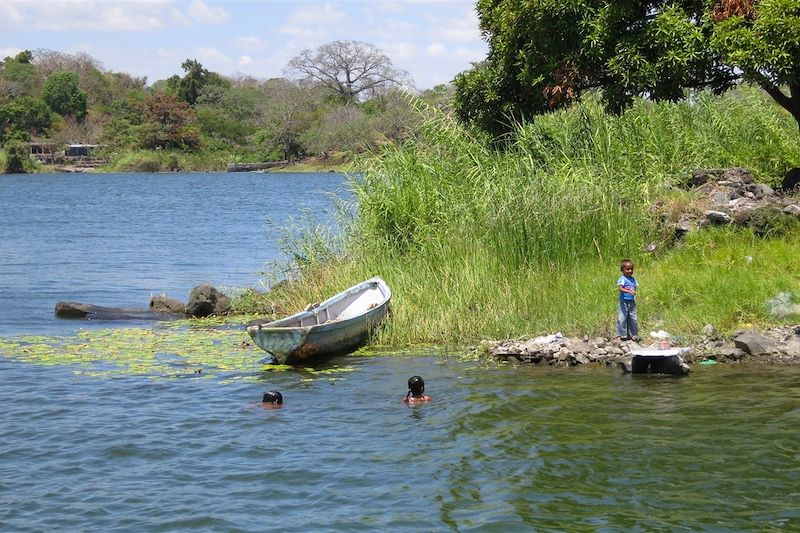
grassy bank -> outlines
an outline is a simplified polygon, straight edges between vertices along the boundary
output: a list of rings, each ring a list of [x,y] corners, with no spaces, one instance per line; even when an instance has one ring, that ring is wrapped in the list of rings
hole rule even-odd
[[[98,169],[99,172],[178,172],[225,171],[228,165],[232,163],[251,162],[261,162],[260,158],[255,157],[251,154],[245,156],[237,153],[224,151],[209,151],[187,152],[175,150],[162,151],[144,150],[137,150],[108,154],[110,162]],[[327,158],[304,158],[283,166],[277,167],[272,171],[279,172],[313,172],[344,171],[350,163],[350,158],[343,154]]]
[[[776,184],[787,169],[800,164],[796,123],[756,90],[742,90],[719,98],[701,93],[688,103],[663,104],[641,101],[621,117],[606,115],[597,101],[590,99],[568,110],[544,116],[518,128],[505,151],[496,150],[446,117],[423,110],[428,117],[422,134],[402,146],[393,146],[358,164],[365,172],[352,180],[360,214],[348,226],[345,241],[336,260],[318,245],[305,248],[301,280],[273,296],[282,308],[294,309],[372,275],[384,276],[395,293],[394,314],[380,341],[387,343],[472,343],[484,338],[504,338],[562,331],[569,334],[610,332],[613,323],[619,260],[630,256],[637,264],[641,326],[691,335],[708,322],[725,331],[749,324],[771,324],[764,301],[781,291],[800,291],[794,258],[800,244],[795,234],[764,241],[745,231],[709,232],[690,237],[682,246],[653,256],[642,253],[645,243],[664,238],[648,207],[672,185],[685,180],[693,168],[748,167],[759,181]]]

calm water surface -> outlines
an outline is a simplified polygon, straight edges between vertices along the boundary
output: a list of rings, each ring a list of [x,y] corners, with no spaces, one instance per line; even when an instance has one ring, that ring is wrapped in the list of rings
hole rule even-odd
[[[783,368],[701,367],[687,378],[630,377],[602,367],[561,370],[499,366],[441,351],[340,357],[312,370],[273,372],[262,368],[213,376],[87,376],[77,364],[47,365],[20,361],[20,353],[0,353],[0,531],[800,531],[800,370]],[[6,304],[0,311],[0,340],[23,334],[70,335],[86,323],[52,319],[54,301],[70,299],[108,305],[144,305],[152,292],[183,298],[198,281],[231,286],[254,285],[263,263],[279,257],[265,218],[279,219],[331,205],[325,192],[342,189],[342,178],[335,175],[168,174],[164,175],[77,175],[0,177],[0,281]],[[410,374],[424,375],[433,403],[408,407],[400,402]],[[280,409],[263,410],[257,402],[263,391],[281,389],[287,403]]]

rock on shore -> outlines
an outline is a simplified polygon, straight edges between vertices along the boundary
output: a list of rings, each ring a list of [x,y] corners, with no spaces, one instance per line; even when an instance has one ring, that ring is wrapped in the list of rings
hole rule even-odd
[[[650,337],[645,342],[602,337],[568,337],[557,333],[525,340],[506,340],[484,341],[483,347],[495,359],[520,365],[527,364],[546,366],[568,367],[589,364],[607,365],[630,364],[631,352],[643,347],[662,348],[670,346],[671,342]],[[766,331],[740,330],[728,337],[718,336],[710,326],[704,327],[704,334],[686,345],[691,349],[680,356],[689,365],[707,361],[722,363],[733,363],[748,362],[768,364],[800,364],[800,325],[777,328]]]

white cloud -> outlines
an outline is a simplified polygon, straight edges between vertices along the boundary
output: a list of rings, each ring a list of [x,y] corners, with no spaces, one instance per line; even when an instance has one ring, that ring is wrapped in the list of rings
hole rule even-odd
[[[183,27],[189,27],[193,24],[189,16],[175,6],[169,9],[168,13],[171,24]]]
[[[160,29],[166,26],[156,14],[146,12],[126,11],[122,6],[98,13],[100,21],[97,21],[98,27],[108,30],[123,31],[136,31],[143,30]]]
[[[0,48],[0,59],[7,57],[14,57],[23,50],[19,48],[9,47],[6,48]]]
[[[200,47],[195,50],[195,54],[199,59],[201,63],[210,62],[218,63],[223,62],[230,62],[230,58],[223,52],[213,47]]]
[[[26,20],[26,29],[65,31],[90,29],[96,31],[133,31],[160,28],[166,26],[162,20],[164,8],[169,5],[162,0],[146,2],[113,2],[105,3],[88,0],[80,0],[53,2],[35,2],[19,0],[8,0],[0,2],[0,19],[9,19],[18,24]]]
[[[427,54],[433,57],[437,57],[441,56],[445,54],[447,50],[444,44],[437,42],[430,44],[427,48]]]
[[[190,17],[199,22],[206,23],[216,23],[223,22],[231,17],[228,11],[223,8],[210,6],[202,0],[194,0],[189,6],[187,10]]]
[[[239,58],[238,65],[241,66],[247,66],[253,64],[253,58],[249,55],[243,55]]]
[[[159,58],[166,59],[175,59],[179,56],[173,51],[165,48],[159,48],[156,50],[156,54]]]
[[[24,22],[25,18],[24,14],[16,7],[10,3],[0,1],[0,27],[7,27],[14,28],[15,25],[20,25]]]
[[[443,19],[437,18],[429,20],[431,27],[431,32],[434,38],[463,42],[472,42],[479,41],[481,37],[478,17],[474,10],[470,9],[461,11],[460,16]]]
[[[250,36],[243,36],[235,39],[234,41],[237,46],[242,50],[251,51],[264,49],[267,45],[260,37]]]
[[[280,33],[294,36],[308,40],[318,41],[325,39],[330,32],[331,28],[344,27],[347,21],[347,17],[344,12],[336,9],[329,3],[321,5],[311,5],[295,10],[288,18],[287,23],[279,29]]]
[[[214,24],[228,20],[231,16],[225,8],[207,4],[204,0],[194,0],[190,3],[179,0],[125,0],[121,1],[77,0],[44,1],[22,0],[0,0],[0,26],[18,26],[27,21],[27,28],[49,31],[89,30],[98,31],[136,31],[165,29],[170,26],[190,26],[194,24]]]
[[[397,42],[393,43],[386,43],[380,47],[393,62],[398,61],[402,62],[402,61],[415,58],[418,53],[418,48],[415,44],[406,42]]]

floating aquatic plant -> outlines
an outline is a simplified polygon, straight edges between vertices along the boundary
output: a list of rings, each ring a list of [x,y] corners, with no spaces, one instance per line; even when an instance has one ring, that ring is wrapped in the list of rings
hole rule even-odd
[[[222,378],[226,381],[245,379],[257,380],[264,371],[282,371],[293,368],[285,365],[263,364],[265,353],[252,345],[246,333],[241,327],[229,328],[223,319],[198,321],[183,321],[183,328],[176,322],[160,324],[153,328],[121,328],[94,330],[80,330],[73,336],[22,336],[0,340],[0,356],[39,365],[71,365],[77,374],[104,377],[116,375],[143,375],[155,378]],[[351,371],[349,367],[317,371],[305,369],[309,375]]]

